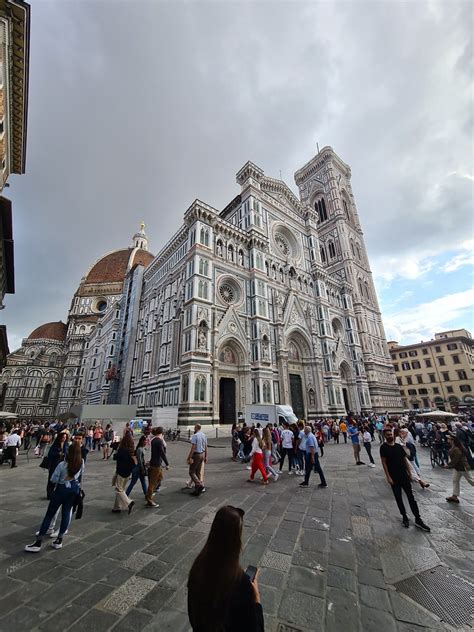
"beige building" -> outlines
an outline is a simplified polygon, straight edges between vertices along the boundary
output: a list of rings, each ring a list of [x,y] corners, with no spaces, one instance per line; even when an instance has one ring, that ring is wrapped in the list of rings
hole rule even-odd
[[[396,374],[404,409],[436,408],[453,412],[474,408],[474,342],[470,332],[464,329],[456,329],[435,334],[435,339],[410,345],[401,346],[392,340],[388,345]]]

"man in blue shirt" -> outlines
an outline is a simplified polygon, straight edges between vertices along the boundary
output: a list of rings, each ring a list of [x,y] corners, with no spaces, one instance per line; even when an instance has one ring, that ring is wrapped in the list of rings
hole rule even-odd
[[[191,439],[191,448],[187,460],[189,467],[189,473],[191,478],[195,484],[195,489],[192,495],[199,496],[206,491],[202,479],[202,473],[203,463],[207,463],[207,437],[201,430],[201,424],[196,424],[194,428],[194,434]]]
[[[356,421],[352,420],[349,425],[348,429],[348,433],[351,439],[356,465],[362,465],[365,463],[360,460],[360,451],[361,449],[359,437],[359,431]]]
[[[319,487],[323,488],[328,487],[324,475],[324,474],[319,462],[318,445],[317,441],[309,426],[305,426],[304,433],[306,438],[305,447],[305,479],[299,486],[305,487],[309,487],[309,480],[312,469],[319,474],[320,482]]]

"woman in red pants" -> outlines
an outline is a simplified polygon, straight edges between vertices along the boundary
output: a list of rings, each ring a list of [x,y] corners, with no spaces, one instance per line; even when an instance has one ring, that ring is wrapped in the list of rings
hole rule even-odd
[[[255,474],[258,469],[261,473],[263,478],[262,484],[268,484],[268,476],[265,469],[263,453],[263,442],[259,430],[255,429],[253,431],[253,438],[252,447],[250,455],[252,457],[251,468],[251,472],[248,481],[253,482]]]

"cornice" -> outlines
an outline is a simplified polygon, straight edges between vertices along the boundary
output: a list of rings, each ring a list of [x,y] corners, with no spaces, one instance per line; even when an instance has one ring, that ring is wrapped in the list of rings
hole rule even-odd
[[[332,147],[326,146],[315,156],[302,167],[302,168],[295,172],[294,179],[297,186],[301,186],[305,180],[315,174],[330,161],[335,162],[346,177],[350,178],[351,172],[350,168],[334,151]]]
[[[0,5],[0,14],[10,21],[11,26],[10,33],[11,37],[10,46],[11,54],[10,61],[10,75],[11,93],[10,97],[11,115],[11,172],[21,174],[25,172],[27,127],[28,95],[29,69],[30,23],[30,7],[27,3],[20,0],[1,0]]]

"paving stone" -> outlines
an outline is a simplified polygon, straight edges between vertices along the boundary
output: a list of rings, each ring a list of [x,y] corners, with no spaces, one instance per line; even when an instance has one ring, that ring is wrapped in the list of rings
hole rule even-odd
[[[283,539],[274,539],[269,543],[268,547],[271,551],[275,551],[279,553],[290,555],[292,554],[295,547],[295,541]]]
[[[166,606],[167,603],[175,593],[175,589],[166,588],[158,585],[149,592],[137,605],[140,609],[148,610],[152,613],[156,613]]]
[[[84,616],[82,618],[69,628],[69,632],[104,632],[110,630],[117,621],[118,617],[110,612],[103,612],[97,609],[92,609]]]
[[[285,578],[285,573],[269,568],[264,567],[259,569],[258,580],[259,586],[262,584],[268,586],[279,589],[281,589],[283,585]]]
[[[20,589],[26,585],[23,582],[16,580],[11,577],[0,577],[0,595],[4,597],[13,592]]]
[[[29,630],[39,625],[47,616],[45,613],[27,606],[23,606],[11,612],[7,617],[2,617],[0,620],[0,630],[7,632],[24,632],[25,630]]]
[[[135,552],[127,559],[122,562],[122,566],[127,569],[136,572],[142,570],[146,566],[154,561],[154,557],[148,554],[141,552]]]
[[[391,606],[387,590],[362,584],[359,587],[359,591],[361,603],[371,608],[391,612]]]
[[[329,541],[328,535],[326,532],[322,532],[318,530],[309,530],[303,529],[299,541],[299,547],[304,551],[328,551]]]
[[[41,594],[41,609],[47,612],[52,613],[61,608],[66,604],[73,600],[81,593],[89,588],[89,584],[85,582],[76,579],[73,581],[64,581],[60,584],[60,588],[55,585],[50,586],[48,589]]]
[[[156,586],[156,582],[152,580],[143,577],[133,576],[116,590],[100,604],[101,609],[120,615],[125,614],[128,610],[134,606],[149,592]]]
[[[327,570],[327,553],[317,552],[312,552],[300,551],[296,550],[293,555],[292,562],[295,566],[300,566],[317,570],[323,572]]]
[[[274,588],[269,587],[259,583],[259,587],[261,599],[262,607],[264,612],[270,615],[277,615],[282,595],[281,591]]]
[[[271,568],[285,572],[289,570],[291,563],[291,556],[269,550],[267,550],[264,555],[261,561],[261,566]]]
[[[361,605],[361,619],[364,632],[379,632],[383,629],[383,632],[397,632],[397,626],[391,613],[378,609],[370,608],[365,605]]]
[[[89,607],[93,607],[97,605],[102,600],[113,592],[114,587],[106,584],[100,583],[95,583],[87,590],[75,599],[72,603]]]
[[[109,573],[103,578],[103,582],[113,586],[119,586],[123,584],[134,575],[133,571],[119,567],[118,567],[113,570],[109,571]]]
[[[293,566],[290,571],[288,582],[288,587],[297,591],[320,597],[324,597],[326,580],[324,575],[315,570],[313,570],[306,568]]]
[[[133,608],[130,612],[113,627],[113,632],[138,632],[144,629],[146,625],[152,621],[153,617],[152,615]]]
[[[355,593],[356,591],[356,577],[353,571],[340,567],[329,565],[327,571],[327,585],[331,587],[340,589]]]
[[[189,632],[189,620],[187,615],[179,611],[168,609],[160,611],[149,624],[148,624],[143,628],[143,632],[185,632],[183,631]]]
[[[324,600],[307,594],[295,591],[286,591],[282,598],[278,615],[280,620],[299,626],[314,629],[315,625],[320,621],[323,614]]]
[[[42,632],[56,632],[67,629],[76,622],[83,616],[90,611],[90,606],[73,603],[66,606],[60,609],[52,616],[38,626]]]
[[[45,558],[38,558],[34,561],[26,565],[11,573],[10,572],[10,577],[27,582],[37,578],[43,574],[55,568],[57,564],[57,560]],[[28,554],[31,556],[34,554]]]
[[[386,584],[384,580],[383,574],[380,570],[358,565],[357,576],[359,583],[371,586],[375,586],[381,588],[386,588]]]

